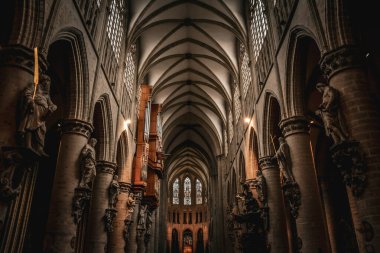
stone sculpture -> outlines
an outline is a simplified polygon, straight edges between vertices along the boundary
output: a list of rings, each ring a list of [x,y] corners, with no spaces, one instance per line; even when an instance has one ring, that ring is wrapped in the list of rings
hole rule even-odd
[[[34,84],[32,83],[23,91],[21,100],[20,121],[18,127],[18,136],[20,145],[25,147],[33,151],[40,156],[48,156],[44,151],[44,144],[46,132],[46,128],[45,121],[58,107],[51,101],[49,93],[50,91],[50,78],[46,75],[41,75],[40,82],[36,90]]]
[[[91,138],[88,142],[83,148],[81,152],[81,178],[79,183],[79,187],[81,188],[85,188],[90,189],[90,185],[93,181],[96,175],[96,155],[95,150],[94,148],[97,142],[96,138]]]

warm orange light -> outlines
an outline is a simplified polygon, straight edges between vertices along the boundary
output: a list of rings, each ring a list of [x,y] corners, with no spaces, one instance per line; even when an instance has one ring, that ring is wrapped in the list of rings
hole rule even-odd
[[[246,117],[244,120],[245,123],[249,123],[250,122],[250,118]]]
[[[132,122],[130,121],[132,120],[128,119],[124,121],[124,127],[126,131],[128,129],[128,125]]]

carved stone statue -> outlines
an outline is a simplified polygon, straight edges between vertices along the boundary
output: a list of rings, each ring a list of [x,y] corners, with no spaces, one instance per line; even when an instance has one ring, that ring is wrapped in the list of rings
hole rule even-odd
[[[242,184],[243,188],[243,192],[238,194],[237,193],[237,198],[242,200],[242,201],[244,205],[243,213],[249,213],[258,212],[259,208],[258,202],[253,198],[253,195],[250,189],[249,190],[249,186],[246,182]]]
[[[322,93],[322,102],[319,106],[319,108],[315,113],[321,117],[325,127],[325,131],[327,136],[331,136],[335,144],[340,143],[346,140],[348,135],[344,129],[343,119],[339,107],[339,94],[337,90],[323,83],[318,83],[316,86],[317,90]]]
[[[255,188],[257,192],[259,201],[265,206],[266,204],[267,195],[267,191],[266,180],[262,174],[262,172],[259,168],[256,173],[256,177],[252,182],[252,184]]]
[[[44,144],[46,129],[45,121],[58,107],[51,101],[49,93],[50,91],[50,78],[46,75],[42,75],[37,90],[33,99],[34,89],[34,84],[32,83],[23,91],[22,96],[20,115],[20,120],[18,128],[18,134],[20,145],[32,150],[37,154],[41,156],[47,156],[43,149],[44,149]]]
[[[114,208],[116,206],[117,200],[117,196],[119,195],[120,191],[120,186],[118,182],[118,176],[116,175],[114,175],[110,185],[109,188],[109,204],[110,208]]]
[[[97,142],[96,138],[91,138],[88,142],[83,148],[81,152],[81,166],[81,178],[79,183],[79,187],[82,188],[86,188],[90,189],[90,185],[93,181],[96,175],[96,157],[95,150],[94,148]]]
[[[147,240],[149,240],[150,237],[152,232],[151,230],[153,222],[152,217],[152,212],[148,210],[146,213],[146,233],[145,235]]]
[[[124,221],[125,226],[124,227],[124,238],[126,242],[129,240],[130,232],[130,228],[133,222],[133,215],[135,207],[135,202],[134,195],[131,191],[126,202],[127,209],[128,209],[126,217]]]
[[[130,220],[131,222],[133,220],[132,216],[134,211],[135,206],[135,202],[134,195],[133,193],[129,193],[129,194],[126,204],[128,211],[128,213],[126,217],[126,220]]]
[[[283,137],[279,137],[279,147],[275,154],[275,158],[277,159],[283,178],[282,177],[283,182],[282,186],[284,193],[285,198],[288,202],[290,207],[292,216],[297,219],[298,215],[298,210],[301,204],[301,193],[298,185],[293,175],[292,170],[292,163],[290,154],[290,150],[288,145]]]
[[[137,229],[140,230],[145,230],[146,228],[146,219],[147,205],[142,205],[140,208],[138,216],[138,222]]]
[[[293,182],[294,178],[292,172],[292,164],[291,159],[289,146],[288,145],[283,137],[279,137],[279,148],[278,148],[274,157],[276,158],[281,171],[284,177],[285,181],[289,181]]]

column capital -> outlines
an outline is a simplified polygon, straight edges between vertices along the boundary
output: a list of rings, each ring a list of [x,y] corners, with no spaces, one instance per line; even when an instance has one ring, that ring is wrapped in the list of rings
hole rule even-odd
[[[98,173],[107,173],[113,175],[115,172],[117,168],[117,164],[112,162],[101,160],[99,161],[97,161],[96,168]]]
[[[286,137],[293,134],[300,133],[308,133],[309,131],[309,123],[307,119],[303,116],[294,116],[289,118],[288,118],[281,121],[279,125],[281,129],[284,136],[285,137]]]
[[[21,68],[33,75],[34,71],[34,50],[24,46],[20,45],[14,45],[12,46],[7,46],[0,49],[0,66],[13,66]],[[44,50],[40,50],[39,55],[39,64],[40,72],[45,72],[47,69],[47,62]]]
[[[92,124],[89,123],[81,120],[75,119],[67,119],[62,122],[61,130],[62,128],[62,134],[77,134],[82,135],[87,138],[89,138],[93,130],[93,128]]]
[[[277,161],[274,156],[267,156],[259,158],[259,166],[262,171],[268,169],[279,169],[277,162]]]
[[[364,56],[362,52],[358,48],[354,46],[343,46],[338,48],[324,54],[320,62],[320,67],[322,71],[326,76],[329,79],[335,74],[341,71],[350,68],[361,67],[364,61]]]
[[[124,182],[119,182],[120,187],[120,191],[126,193],[130,193],[131,191],[132,185],[130,183]]]

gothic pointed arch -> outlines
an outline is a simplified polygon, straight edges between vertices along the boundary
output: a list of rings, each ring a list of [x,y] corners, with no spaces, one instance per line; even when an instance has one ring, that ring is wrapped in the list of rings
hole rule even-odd
[[[321,41],[317,40],[315,35],[310,31],[303,27],[296,27],[291,31],[287,55],[286,67],[288,75],[286,80],[284,101],[285,107],[284,116],[287,117],[299,115],[303,115],[304,111],[303,103],[304,104],[305,79],[307,75],[316,75],[320,74],[319,63],[321,55],[320,49]]]
[[[98,100],[95,104],[94,109],[93,118],[93,122],[94,130],[92,136],[97,139],[98,143],[96,147],[97,160],[112,161],[113,158],[112,153],[113,141],[112,128],[113,130],[112,121],[112,114],[110,106],[109,98],[109,94],[103,94]]]
[[[89,81],[88,64],[85,41],[82,33],[79,29],[72,27],[68,27],[59,31],[51,40],[49,46],[49,51],[58,44],[63,44],[71,54],[68,64],[70,64],[71,74],[69,78],[64,85],[70,87],[70,92],[67,97],[68,101],[68,106],[69,118],[74,118],[86,121],[90,121],[89,106]],[[54,59],[50,60],[54,62]]]

